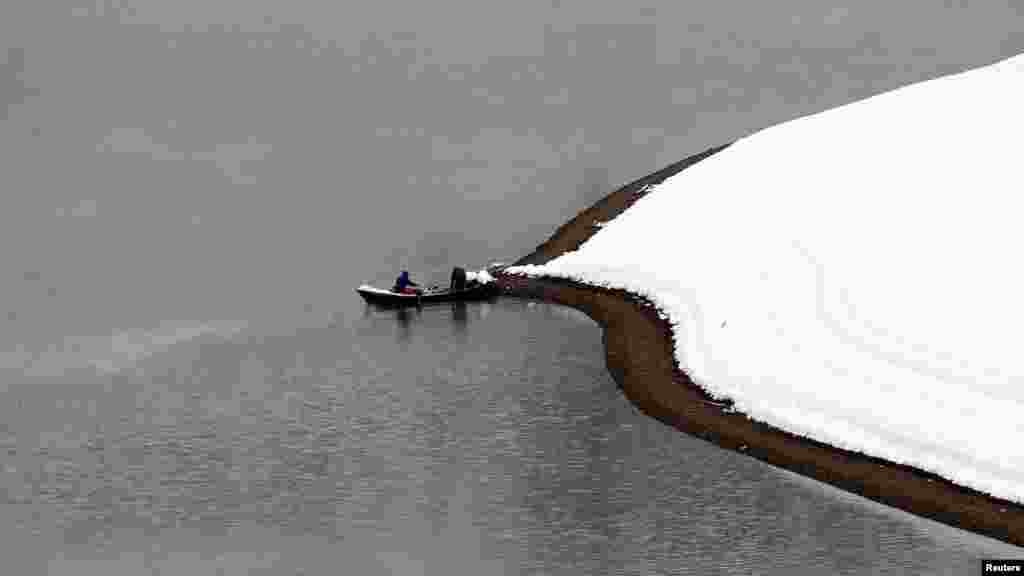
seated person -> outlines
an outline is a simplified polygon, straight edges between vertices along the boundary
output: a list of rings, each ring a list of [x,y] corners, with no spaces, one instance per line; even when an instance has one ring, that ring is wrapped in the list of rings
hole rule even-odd
[[[397,293],[408,294],[421,294],[422,292],[418,284],[412,281],[409,277],[409,273],[403,270],[398,277],[392,291]]]

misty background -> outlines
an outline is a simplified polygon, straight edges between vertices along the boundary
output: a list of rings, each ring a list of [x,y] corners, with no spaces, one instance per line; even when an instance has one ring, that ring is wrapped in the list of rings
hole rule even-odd
[[[671,162],[777,123],[917,81],[996,61],[1024,50],[1024,12],[1017,2],[903,2],[642,2],[626,4],[564,1],[505,4],[447,0],[441,3],[296,1],[287,3],[214,1],[6,2],[0,10],[0,268],[2,345],[127,328],[174,318],[223,320],[285,318],[310,310],[329,311],[362,281],[389,282],[398,267],[443,276],[452,265],[472,266],[520,257],[575,213],[613,188]]]

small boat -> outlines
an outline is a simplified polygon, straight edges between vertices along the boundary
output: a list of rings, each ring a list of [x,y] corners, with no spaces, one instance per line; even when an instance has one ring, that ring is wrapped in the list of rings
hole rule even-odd
[[[499,291],[495,282],[482,284],[468,285],[462,289],[443,289],[435,288],[424,290],[421,295],[399,293],[367,285],[362,285],[356,289],[357,293],[368,303],[380,306],[396,307],[407,306],[417,306],[432,303],[467,301],[476,301],[489,299],[497,295]]]

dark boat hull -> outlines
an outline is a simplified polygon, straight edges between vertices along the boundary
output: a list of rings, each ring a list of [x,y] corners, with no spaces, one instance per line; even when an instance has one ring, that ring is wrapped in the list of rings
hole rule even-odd
[[[396,293],[366,286],[361,287],[356,289],[357,293],[368,303],[379,306],[390,307],[416,306],[435,303],[487,300],[496,296],[499,291],[496,285],[492,283],[473,287],[457,291],[446,290],[435,292],[427,292],[420,296]]]

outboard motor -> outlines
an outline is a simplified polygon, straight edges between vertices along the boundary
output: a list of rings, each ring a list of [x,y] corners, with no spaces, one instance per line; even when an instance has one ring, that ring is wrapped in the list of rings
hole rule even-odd
[[[456,267],[452,270],[450,289],[456,291],[466,290],[467,277],[466,270],[460,267]]]

